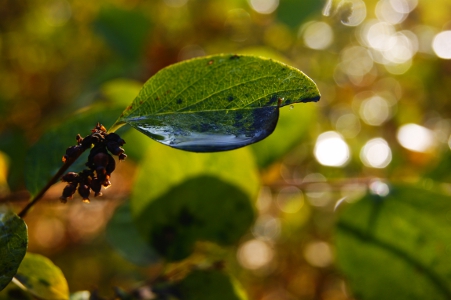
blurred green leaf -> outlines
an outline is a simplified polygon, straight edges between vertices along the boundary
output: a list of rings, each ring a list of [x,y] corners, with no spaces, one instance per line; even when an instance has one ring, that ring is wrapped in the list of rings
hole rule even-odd
[[[317,116],[317,106],[306,105],[301,107],[297,106],[293,109],[284,108],[280,110],[280,116],[278,124],[274,132],[266,139],[251,146],[256,158],[257,164],[262,168],[268,167],[272,163],[280,159],[302,141],[306,138],[309,129],[309,125],[313,123]]]
[[[27,253],[21,264],[15,277],[30,293],[40,298],[48,300],[60,300],[69,299],[69,291],[67,282],[61,270],[47,258],[37,254]]]
[[[137,81],[123,78],[111,80],[102,85],[101,90],[103,95],[109,100],[116,105],[122,105],[126,106],[136,97],[141,89],[143,84]]]
[[[136,60],[140,58],[146,44],[150,29],[150,20],[141,11],[133,10],[126,10],[112,6],[108,6],[102,8],[93,24],[94,30],[106,41],[109,46],[121,56],[128,60]]]
[[[10,166],[7,179],[8,179],[8,185],[12,190],[16,190],[23,185],[24,176],[23,171],[25,165],[25,161],[24,159],[26,155],[28,144],[23,132],[16,130],[5,130],[0,136],[0,151],[1,151],[7,154],[10,160]]]
[[[148,80],[137,97],[118,119],[116,126],[126,123],[157,141],[175,148],[197,152],[213,152],[234,149],[262,140],[273,132],[278,120],[280,106],[301,102],[318,101],[320,97],[316,84],[302,72],[290,66],[268,59],[250,56],[226,55],[218,55],[189,60],[173,65],[162,70]]]
[[[345,209],[341,215],[337,225],[336,240],[338,264],[348,279],[355,297],[361,299],[451,299],[451,263],[449,259],[451,252],[451,197],[428,190],[424,190],[409,186],[393,186],[386,197],[368,195],[358,202]]]
[[[323,5],[325,5],[325,1],[311,0],[305,0],[301,1],[295,0],[281,0],[278,7],[277,12],[277,18],[291,27],[295,28],[305,21],[305,19],[315,14],[320,15]]]
[[[62,157],[68,147],[76,144],[76,135],[80,133],[83,137],[91,133],[91,129],[99,122],[106,126],[113,123],[115,118],[121,110],[113,107],[95,107],[80,112],[64,120],[63,123],[50,129],[40,138],[36,144],[31,147],[26,158],[25,171],[25,181],[28,191],[33,195],[37,194],[47,183],[52,176],[58,171],[63,164]],[[86,161],[84,158],[89,153],[84,153],[85,156],[80,157],[71,167],[68,171],[74,171],[78,172],[82,170]]]
[[[1,256],[0,265],[0,290],[3,290],[9,283],[15,275],[20,264],[26,253],[28,242],[27,227],[24,221],[15,214],[11,212],[0,212],[0,258]]]
[[[191,300],[208,300],[212,299],[219,300],[244,300],[248,299],[247,295],[240,285],[225,273],[220,271],[212,270],[197,270],[192,272],[186,277],[174,286],[175,293],[178,299]]]
[[[130,204],[128,201],[117,208],[113,216],[109,222],[106,231],[106,237],[108,241],[114,248],[117,251],[126,259],[138,265],[146,265],[153,264],[159,261],[159,258],[155,250],[149,247],[143,238],[139,233],[134,222],[133,222],[130,208]]]
[[[216,177],[205,175],[202,175],[188,179],[175,187],[149,204],[143,212],[138,222],[139,227],[148,227],[150,231],[145,234],[148,241],[162,256],[171,261],[181,260],[189,256],[196,241],[211,241],[221,245],[233,245],[245,234],[253,222],[254,218],[254,212],[247,195],[236,186],[221,180]]]

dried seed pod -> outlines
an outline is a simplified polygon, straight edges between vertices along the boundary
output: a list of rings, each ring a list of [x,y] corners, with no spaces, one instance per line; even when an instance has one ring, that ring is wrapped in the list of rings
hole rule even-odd
[[[78,188],[78,192],[83,199],[83,202],[89,202],[89,197],[91,190],[89,185],[85,184],[80,184]]]
[[[118,144],[118,146],[121,146],[125,144],[126,143],[120,136],[115,133],[109,133],[106,137],[107,142],[114,142]]]
[[[128,156],[124,153],[122,153],[119,155],[119,159],[120,161],[125,160],[125,158]]]
[[[91,182],[90,187],[94,193],[94,195],[95,197],[100,196],[102,196],[101,189],[102,185],[100,180],[98,179],[100,178],[94,178]]]
[[[65,155],[62,157],[62,161],[65,162],[69,159],[72,158],[78,157],[81,153],[82,151],[80,146],[76,145],[77,146],[72,146],[67,148],[66,151]]]
[[[108,155],[108,163],[106,167],[105,168],[106,173],[107,175],[111,175],[111,174],[115,169],[116,163],[113,157],[109,154]]]
[[[64,175],[63,175],[61,179],[63,182],[67,182],[72,183],[78,180],[79,179],[79,175],[77,173],[73,172],[69,172]]]
[[[62,196],[60,198],[61,202],[66,203],[68,199],[71,199],[77,188],[77,184],[75,183],[69,183],[63,190]]]

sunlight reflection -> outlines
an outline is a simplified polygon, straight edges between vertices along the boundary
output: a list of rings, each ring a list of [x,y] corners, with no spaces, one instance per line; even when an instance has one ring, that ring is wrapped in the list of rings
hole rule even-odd
[[[388,144],[384,139],[380,138],[375,138],[370,140],[365,144],[360,153],[360,157],[365,166],[376,168],[384,168],[390,163],[392,159],[392,155],[391,150]]]
[[[248,0],[252,8],[257,12],[263,14],[270,14],[276,10],[279,4],[279,0]]]
[[[375,126],[379,126],[389,119],[391,116],[391,112],[390,105],[386,99],[380,96],[376,95],[362,101],[359,112],[362,120],[369,125]]]
[[[329,131],[319,135],[316,141],[314,152],[315,157],[320,164],[327,166],[339,167],[343,166],[348,162],[350,155],[350,151],[349,147],[340,134],[334,131]]]
[[[304,256],[307,262],[311,265],[317,267],[325,267],[329,266],[332,262],[333,258],[331,249],[328,243],[320,241],[316,241],[310,243],[306,245],[304,252]]]
[[[304,204],[304,196],[301,190],[294,186],[290,186],[284,188],[280,190],[277,196],[277,202],[278,208],[282,211],[286,213],[296,213],[301,209]]]
[[[332,44],[334,38],[332,28],[327,23],[321,22],[311,22],[305,26],[301,27],[300,32],[303,32],[303,39],[306,46],[312,49],[320,50],[325,49]]]
[[[253,239],[248,241],[241,245],[238,250],[237,257],[239,262],[243,267],[247,269],[254,270],[260,269],[266,267],[272,260],[274,256],[274,252],[272,248],[269,244],[261,240],[257,239]]]
[[[398,129],[397,138],[399,142],[403,147],[412,151],[419,152],[425,152],[434,146],[434,135],[432,131],[422,126],[416,124],[410,123],[411,124],[406,124],[402,126]]]
[[[432,47],[437,56],[443,59],[451,59],[451,31],[443,31],[439,33],[434,37]]]
[[[375,180],[370,183],[369,188],[371,193],[379,196],[384,197],[388,195],[390,191],[389,186],[385,183],[379,180]]]

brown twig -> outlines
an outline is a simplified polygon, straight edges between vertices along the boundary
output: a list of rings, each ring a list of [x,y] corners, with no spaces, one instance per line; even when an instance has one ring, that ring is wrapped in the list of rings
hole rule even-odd
[[[78,158],[83,152],[85,150],[81,150],[77,155],[73,157],[69,157],[65,162],[64,164],[58,171],[41,190],[18,214],[18,216],[22,218],[25,217],[30,208],[36,204],[43,196],[48,189],[54,184],[57,183],[60,178],[68,169]]]

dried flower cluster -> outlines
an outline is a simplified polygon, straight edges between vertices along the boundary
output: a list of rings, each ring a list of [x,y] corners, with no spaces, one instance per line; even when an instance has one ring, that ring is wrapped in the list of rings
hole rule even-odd
[[[125,159],[126,155],[121,147],[126,142],[120,136],[114,133],[108,133],[103,125],[98,122],[91,134],[83,138],[78,134],[76,138],[77,145],[69,147],[62,159],[64,163],[69,159],[77,158],[84,150],[91,149],[86,166],[90,169],[86,169],[78,173],[70,172],[61,177],[63,181],[68,183],[64,189],[60,198],[63,203],[67,202],[77,190],[82,197],[84,202],[90,202],[89,197],[92,191],[95,197],[102,195],[101,190],[102,187],[106,188],[111,185],[110,178],[111,174],[115,169],[115,161],[112,155],[117,155],[120,161]]]

